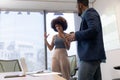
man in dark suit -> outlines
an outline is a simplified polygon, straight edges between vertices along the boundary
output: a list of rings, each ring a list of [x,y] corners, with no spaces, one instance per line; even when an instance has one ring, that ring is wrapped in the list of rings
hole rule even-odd
[[[90,8],[88,7],[89,1],[90,0],[77,0],[78,15],[81,16],[82,20],[79,31],[77,31],[73,33],[72,32],[68,38],[69,40],[76,41],[78,42],[77,47],[78,52],[78,56],[80,60],[80,62],[78,72],[78,80],[102,80],[101,73],[100,63],[105,61],[106,60],[106,56],[105,53],[103,40],[102,27],[100,17],[98,13],[94,8]]]

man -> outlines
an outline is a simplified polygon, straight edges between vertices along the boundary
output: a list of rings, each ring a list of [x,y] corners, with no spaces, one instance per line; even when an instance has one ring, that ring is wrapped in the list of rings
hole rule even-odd
[[[77,0],[78,15],[81,16],[82,20],[79,31],[73,33],[73,31],[68,38],[69,40],[76,41],[78,42],[77,47],[78,52],[78,56],[80,60],[80,62],[78,72],[78,80],[102,80],[101,73],[100,63],[105,61],[106,59],[106,55],[105,55],[103,39],[102,28],[100,17],[98,13],[95,9],[91,8],[88,7],[89,1],[87,0]]]

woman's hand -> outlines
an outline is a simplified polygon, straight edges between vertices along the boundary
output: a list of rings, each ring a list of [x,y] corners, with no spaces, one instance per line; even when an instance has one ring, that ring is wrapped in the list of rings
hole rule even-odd
[[[46,31],[44,34],[44,39],[45,43],[49,49],[50,50],[52,50],[54,46],[53,41],[53,39],[50,45],[47,40],[47,39],[49,35],[50,34],[47,35]]]
[[[48,39],[46,38],[50,35],[49,34],[47,35],[46,31],[44,34],[44,39]]]
[[[70,35],[66,33],[64,36],[64,41],[65,39],[64,45],[65,43],[66,49],[68,49],[69,51],[70,47],[70,41],[66,38]]]

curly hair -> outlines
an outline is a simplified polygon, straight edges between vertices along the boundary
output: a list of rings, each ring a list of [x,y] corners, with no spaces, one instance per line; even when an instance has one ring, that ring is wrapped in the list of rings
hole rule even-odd
[[[67,28],[67,23],[66,19],[60,16],[56,18],[51,21],[51,29],[52,27],[54,31],[58,32],[56,29],[55,25],[58,24],[62,26],[64,32]]]

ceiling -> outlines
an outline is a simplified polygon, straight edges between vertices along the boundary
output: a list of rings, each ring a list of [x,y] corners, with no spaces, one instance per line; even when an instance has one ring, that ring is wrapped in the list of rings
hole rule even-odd
[[[67,12],[76,12],[77,8],[76,10],[76,1],[78,0],[0,0],[0,10],[10,11],[8,10],[15,11],[44,11],[42,10],[48,11],[52,11]],[[89,0],[89,2],[93,4],[92,2],[94,2],[97,0]]]
[[[76,1],[78,0],[0,0],[0,9],[2,10],[6,10],[10,11],[8,10],[17,11],[43,11],[41,10],[49,11],[53,11],[68,12],[76,12],[77,8],[76,10]]]

